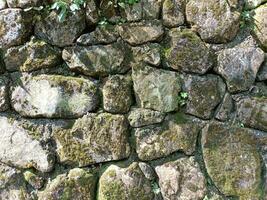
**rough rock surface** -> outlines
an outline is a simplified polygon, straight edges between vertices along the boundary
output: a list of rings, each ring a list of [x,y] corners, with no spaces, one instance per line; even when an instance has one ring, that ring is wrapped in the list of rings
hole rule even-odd
[[[0,112],[2,112],[8,109],[9,107],[9,97],[8,99],[9,93],[9,80],[8,78],[4,76],[0,76]]]
[[[169,200],[167,199],[173,200],[177,199],[182,200],[201,200],[204,198],[206,191],[205,178],[201,171],[199,166],[193,157],[188,158],[182,158],[175,161],[169,162],[159,166],[155,168],[157,174],[159,178],[159,183],[164,200]]]
[[[234,103],[232,98],[230,94],[229,93],[225,93],[225,95],[222,101],[220,106],[219,107],[217,112],[215,118],[219,120],[224,121],[228,120],[234,109]]]
[[[263,63],[259,70],[257,76],[257,80],[262,81],[267,80],[267,54],[265,54],[265,60],[264,65]]]
[[[224,194],[228,196],[238,196],[241,200],[250,199],[260,199],[261,175],[261,158],[257,148],[256,140],[251,131],[247,129],[242,128],[230,127],[224,124],[211,123],[204,128],[202,134],[202,148],[204,161],[209,175],[219,190]]]
[[[165,0],[163,4],[162,13],[163,24],[168,27],[176,27],[184,24],[185,20],[185,0]]]
[[[13,8],[21,8],[36,7],[41,6],[42,2],[43,4],[42,0],[6,0],[8,7]]]
[[[47,75],[31,76],[26,74],[22,76],[15,74],[12,76],[11,95],[11,105],[21,116],[36,117],[59,118],[72,118],[79,117],[85,114],[89,111],[92,111],[96,109],[98,102],[98,90],[96,85],[94,82],[87,79],[63,76],[59,75]]]
[[[244,0],[245,6],[245,8],[250,9],[256,8],[257,7],[261,4],[265,2],[267,2],[266,0]]]
[[[5,9],[7,6],[6,0],[0,0],[0,10]]]
[[[142,108],[146,108],[164,112],[168,112],[173,111],[178,108],[178,94],[180,91],[180,82],[179,77],[177,73],[160,69],[156,69],[145,65],[141,65],[133,69],[132,76],[133,81],[134,85],[134,89],[136,96],[137,100]]]
[[[127,132],[128,124],[126,118],[122,115],[114,115],[107,113],[95,114],[91,113],[77,120],[70,131],[60,131],[54,134],[58,148],[57,150],[60,160],[60,162],[81,167],[96,163],[106,162],[113,160],[119,160],[128,157],[130,152],[129,145],[127,141]]]
[[[99,18],[99,11],[97,7],[96,2],[95,0],[90,0],[92,1],[88,1],[86,5],[86,19],[87,25],[94,25],[98,22]]]

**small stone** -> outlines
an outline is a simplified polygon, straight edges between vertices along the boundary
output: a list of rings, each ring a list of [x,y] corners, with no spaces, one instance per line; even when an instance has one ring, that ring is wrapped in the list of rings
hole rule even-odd
[[[114,165],[109,166],[100,178],[99,182],[98,199],[101,200],[117,200],[121,199],[121,200],[125,199],[134,200],[153,200],[154,196],[150,182],[144,175],[137,162],[130,164],[130,166],[126,168],[122,168],[118,166]]]
[[[201,37],[205,42],[212,43],[225,43],[231,41],[236,35],[239,29],[240,12],[233,10],[228,3],[228,1],[222,0],[192,0],[187,3],[186,8],[186,17],[189,23],[197,30]]]
[[[86,13],[86,21],[88,26],[96,25],[99,20],[99,16],[98,11],[99,13],[95,0],[89,0],[91,1],[87,1],[86,8],[85,7]]]
[[[267,34],[266,36],[267,28],[267,3],[266,3],[259,7],[254,10],[255,14],[253,17],[253,20],[255,24],[255,28],[253,29],[256,36],[258,40],[261,44],[264,49],[267,50]]]
[[[5,76],[0,76],[0,112],[6,111],[9,107],[9,79]]]
[[[185,13],[185,0],[165,0],[163,4],[162,19],[163,17],[163,24],[169,28],[174,27],[180,26],[184,24],[185,20],[184,11]]]
[[[28,183],[34,188],[37,189],[41,189],[43,187],[44,183],[44,179],[41,177],[32,172],[33,171],[28,170],[26,171],[25,171],[23,175],[24,175],[24,178],[27,182]]]
[[[158,20],[152,20],[148,21],[144,21],[133,23],[126,23],[119,26],[118,29],[119,33],[123,40],[127,42],[132,45],[139,45],[148,42],[159,41],[163,35],[164,33],[163,27],[160,21]]]
[[[155,168],[157,174],[159,178],[159,183],[164,200],[174,199],[185,200],[202,200],[206,193],[205,177],[202,173],[198,164],[195,160],[193,156],[189,158],[182,158],[175,161],[169,162],[159,166]]]
[[[223,77],[226,81],[228,89],[230,93],[245,91],[251,87],[255,81],[257,73],[260,67],[264,60],[264,52],[259,48],[247,46],[241,46],[242,44],[233,48],[225,49],[219,52],[218,59],[218,64],[215,71]]]
[[[225,93],[225,95],[222,101],[220,107],[219,105],[218,112],[216,114],[215,118],[222,121],[225,121],[229,119],[231,114],[233,111],[234,107],[234,103],[232,98],[230,94],[229,93]]]
[[[7,50],[4,56],[5,65],[7,70],[10,71],[22,71],[24,72],[37,70],[45,68],[49,68],[54,67],[60,64],[61,60],[61,50],[57,48],[52,46],[41,40],[39,40],[34,37],[33,37],[30,42],[28,42],[24,45],[16,47],[13,47]]]
[[[36,23],[34,32],[37,37],[44,40],[53,45],[61,47],[72,45],[77,37],[81,35],[86,26],[85,17],[85,15],[83,11],[73,13],[71,12],[67,15],[63,22],[59,22],[58,15],[55,11],[51,11],[46,17],[42,18]]]
[[[6,0],[7,2],[8,7],[13,8],[22,8],[37,7],[41,6],[43,2],[42,0]]]
[[[129,58],[131,53],[128,47],[123,43],[119,42],[114,44],[106,45],[99,45],[86,47],[78,46],[65,48],[63,51],[63,58],[66,62],[71,70],[79,71],[86,75],[91,76],[107,76],[111,74],[124,73],[128,71],[130,67],[128,63]]]
[[[239,197],[240,200],[255,199],[260,199],[261,193],[261,174],[262,172],[261,157],[258,151],[256,139],[249,129],[240,128],[227,126],[227,125],[214,122],[208,125],[203,129],[201,142],[202,144],[203,157],[207,171],[213,182],[220,192],[227,196],[234,196]]]
[[[70,170],[68,174],[63,174],[59,175],[54,179],[50,182],[49,182],[44,191],[40,192],[38,196],[38,200],[46,200],[71,199],[94,200],[95,198],[95,191],[97,182],[97,178],[96,175],[86,170],[78,168],[75,168]]]
[[[164,120],[165,116],[165,114],[161,112],[148,109],[140,108],[134,108],[129,112],[128,119],[129,122],[132,127],[140,127],[155,124],[160,123]]]
[[[128,157],[130,153],[130,149],[129,145],[127,141],[127,134],[128,124],[126,118],[122,115],[114,115],[107,113],[96,114],[90,113],[79,119],[75,123],[70,131],[60,131],[54,134],[55,139],[58,147],[57,152],[61,163],[83,167],[92,164],[123,159]]]
[[[103,87],[103,106],[105,111],[112,113],[127,113],[129,110],[133,102],[132,91],[132,84],[131,77],[124,76],[120,75],[112,75],[114,76],[109,76]]]
[[[189,75],[184,78],[184,91],[188,93],[188,98],[186,102],[186,113],[196,116],[203,119],[209,119],[213,116],[214,112],[214,110],[219,103],[220,103],[224,96],[225,90],[225,85],[223,81],[219,76],[213,75],[201,76]]]
[[[267,131],[267,97],[245,97],[237,102],[237,111],[238,119],[245,125],[252,128],[258,129],[263,131]]]
[[[25,42],[29,37],[31,33],[32,20],[32,16],[29,15],[29,13],[25,12],[21,9],[3,9],[5,10],[0,10],[0,48],[8,48],[8,47],[20,45]]]
[[[46,75],[32,76],[24,74],[23,77],[16,73],[12,75],[11,98],[11,105],[21,116],[32,117],[62,118],[75,118],[80,117],[87,113],[87,112],[95,110],[99,101],[97,85],[92,81],[82,78],[70,77],[58,75]]]
[[[171,29],[168,34],[170,40],[167,45],[164,49],[164,54],[167,64],[172,68],[178,71],[188,72],[202,74],[206,73],[212,67],[214,62],[213,59],[214,55],[213,54],[206,45],[195,33],[188,29],[180,29]]]

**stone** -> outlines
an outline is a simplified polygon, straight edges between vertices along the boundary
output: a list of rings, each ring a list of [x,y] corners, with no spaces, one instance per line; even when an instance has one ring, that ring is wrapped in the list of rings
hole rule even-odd
[[[44,75],[32,76],[25,74],[23,75],[15,74],[12,76],[11,95],[11,104],[15,111],[17,111],[21,116],[30,117],[62,118],[75,118],[80,117],[87,113],[87,112],[95,110],[99,101],[97,85],[92,81],[87,79],[57,75]]]
[[[260,189],[262,184],[261,177],[262,170],[261,157],[258,151],[257,143],[255,137],[249,129],[227,126],[229,125],[213,122],[205,127],[202,131],[202,137],[201,141],[204,161],[208,173],[213,182],[220,192],[227,196],[234,196],[239,197],[240,200],[255,199],[260,199],[261,193]]]
[[[265,54],[265,61],[259,69],[259,70],[257,74],[257,80],[262,81],[263,81],[267,80],[267,54]]]
[[[187,3],[186,8],[186,17],[189,23],[197,30],[201,37],[205,42],[212,43],[225,43],[231,41],[236,35],[239,29],[239,25],[240,13],[236,10],[231,8],[227,1],[223,0],[192,0]]]
[[[135,108],[130,111],[128,116],[128,120],[131,126],[136,128],[137,127],[147,126],[149,125],[161,123],[164,119],[165,118],[165,114],[161,112],[152,110],[150,109],[139,108]]]
[[[160,165],[155,168],[157,174],[159,178],[159,184],[161,189],[162,195],[164,200],[168,200],[169,199],[173,200],[177,199],[182,200],[201,200],[205,197],[206,191],[205,178],[200,169],[199,164],[195,160],[193,156],[189,158],[183,158]]]
[[[256,36],[256,37],[264,49],[267,50],[267,37],[265,33],[267,32],[267,3],[266,3],[261,6],[255,9],[254,11],[255,13],[253,17],[253,20],[255,24],[254,33]]]
[[[245,125],[252,128],[258,129],[263,131],[267,131],[267,96],[263,97],[245,97],[241,99],[236,103],[238,119]]]
[[[215,118],[221,121],[225,121],[229,119],[234,109],[234,103],[232,98],[230,94],[229,93],[225,93],[224,97],[221,103],[215,116]]]
[[[146,163],[142,162],[140,162],[138,163],[139,167],[147,179],[151,181],[154,181],[156,178],[157,177],[155,172],[154,171],[154,170],[151,166]]]
[[[6,111],[9,107],[9,79],[5,76],[0,76],[0,112]]]
[[[23,173],[23,174],[25,181],[29,184],[35,189],[37,190],[42,188],[44,184],[44,179],[36,174],[29,170],[28,170]]]
[[[41,6],[43,2],[42,0],[6,0],[8,7],[13,8],[22,8],[37,7]]]
[[[143,108],[153,109],[154,110],[164,112],[170,112],[176,110],[178,107],[178,95],[180,91],[180,81],[179,77],[177,73],[165,70],[152,68],[152,67],[142,65],[132,69],[132,77],[134,85],[134,89],[137,101],[139,105]]]
[[[124,73],[128,71],[130,67],[128,63],[129,57],[131,53],[128,47],[123,43],[119,42],[114,44],[106,45],[99,45],[86,47],[78,46],[65,48],[63,51],[63,58],[66,62],[71,70],[77,71],[89,76],[107,76],[111,74]]]
[[[110,165],[104,172],[101,176],[99,181],[98,200],[114,200],[123,199],[140,200],[138,199],[147,200],[153,200],[154,196],[150,182],[144,175],[137,162],[133,162],[129,167],[123,168],[116,165]]]
[[[123,159],[128,157],[130,153],[130,149],[129,145],[127,141],[127,134],[128,124],[126,118],[122,115],[114,115],[107,113],[102,113],[98,114],[90,113],[79,119],[75,123],[70,131],[60,131],[54,134],[55,139],[58,147],[57,152],[61,163],[83,167],[92,164],[118,160]]]
[[[167,156],[174,152],[181,151],[188,155],[192,155],[194,152],[198,133],[201,129],[201,125],[189,119],[185,116],[184,122],[180,120],[181,116],[177,113],[172,119],[166,120],[163,124],[159,125],[152,125],[140,128],[134,129],[134,136],[136,147],[136,151],[140,159],[145,161],[147,160],[151,160]]]
[[[92,0],[87,2],[85,10],[86,10],[86,21],[88,26],[96,25],[99,20],[99,15],[98,13],[99,11],[96,4],[95,0]]]
[[[1,49],[0,50],[0,75],[4,73],[5,71],[5,66],[3,58],[3,53]]]
[[[7,6],[7,4],[6,0],[0,0],[0,10],[5,9]]]
[[[28,39],[31,33],[31,27],[32,17],[29,13],[25,12],[21,9],[3,9],[5,10],[0,10],[0,48],[7,48],[13,46],[21,45],[23,43]]]
[[[165,0],[163,4],[162,13],[162,17],[164,26],[171,28],[183,25],[185,21],[185,17],[184,13],[185,11],[185,0]]]
[[[141,4],[142,4],[143,14],[143,19],[147,20],[152,19],[158,19],[160,16],[161,12],[162,2],[164,0],[140,0]]]
[[[60,64],[61,62],[61,50],[48,44],[45,42],[34,37],[31,40],[24,45],[9,48],[5,53],[4,56],[4,60],[6,68],[9,71],[19,71],[26,72],[47,68],[51,68],[56,66]]]
[[[137,2],[133,4],[128,4],[126,3],[123,9],[121,6],[120,11],[121,15],[123,19],[127,20],[129,22],[133,22],[142,20],[143,8],[142,9],[143,4],[142,6],[142,1],[138,1],[140,2]]]
[[[34,31],[36,36],[39,38],[44,40],[53,45],[61,47],[72,45],[77,37],[81,35],[86,26],[85,14],[82,11],[73,13],[71,12],[70,11],[62,23],[59,21],[57,13],[53,11],[46,16],[42,18],[36,22]]]
[[[131,106],[133,102],[132,87],[132,82],[131,77],[127,76],[117,75],[112,75],[114,76],[109,76],[103,87],[103,106],[105,111],[112,113],[126,113],[129,111]]]
[[[109,22],[114,23],[118,22],[119,18],[120,18],[117,14],[118,8],[117,10],[118,4],[118,2],[116,1],[110,0],[112,1],[108,0],[99,0],[99,8],[101,15],[102,18],[107,19],[108,19]]]
[[[54,165],[54,155],[44,148],[39,141],[30,136],[31,131],[24,128],[20,125],[18,121],[10,117],[0,116],[0,131],[1,135],[0,140],[1,145],[0,150],[0,161],[3,163],[10,164],[13,166],[21,168],[29,168],[33,167],[42,172],[48,172],[52,170]]]
[[[219,76],[213,75],[209,74],[211,75],[203,76],[189,75],[184,78],[184,91],[188,94],[188,98],[186,102],[186,106],[185,111],[187,113],[198,117],[202,119],[209,119],[213,116],[214,112],[214,110],[221,101],[223,99],[225,91],[225,85],[223,81]]]
[[[95,198],[95,192],[97,181],[96,175],[87,170],[78,168],[74,168],[69,171],[68,174],[61,174],[57,176],[57,177],[47,184],[46,188],[41,192],[39,193],[38,198],[40,200],[45,200],[50,199],[48,200],[69,199],[73,199],[94,200]]]
[[[106,25],[108,26],[100,26],[95,29],[95,31],[81,35],[77,40],[77,43],[80,45],[92,45],[105,44],[109,44],[115,42],[118,38],[118,33],[115,26],[111,25]]]
[[[206,45],[195,33],[188,29],[180,29],[171,29],[168,34],[169,38],[169,41],[164,49],[164,54],[167,65],[173,69],[181,72],[185,72],[203,74],[213,67],[214,63],[214,56],[213,54]]]
[[[248,9],[253,9],[257,7],[265,2],[267,2],[266,0],[244,0],[245,8]]]
[[[125,23],[119,26],[118,29],[119,33],[123,40],[127,42],[132,45],[138,45],[143,44],[147,42],[160,41],[164,33],[163,27],[160,21],[158,20],[151,20],[149,21],[144,21],[132,23]]]

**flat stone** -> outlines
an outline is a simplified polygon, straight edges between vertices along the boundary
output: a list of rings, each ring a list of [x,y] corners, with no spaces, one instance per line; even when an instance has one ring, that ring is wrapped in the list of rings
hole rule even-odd
[[[176,110],[178,107],[178,94],[180,91],[180,81],[179,77],[177,73],[165,70],[152,68],[147,66],[142,65],[132,69],[132,77],[134,85],[134,89],[138,104],[143,108],[151,109],[163,112],[170,112]]]
[[[54,67],[60,64],[61,62],[61,50],[48,44],[45,42],[34,37],[33,37],[30,42],[28,42],[24,45],[10,48],[5,52],[4,59],[5,65],[7,70],[10,71],[22,71],[24,72],[37,70],[41,69]]]
[[[266,3],[261,6],[255,9],[254,12],[253,20],[255,24],[255,28],[253,29],[256,36],[258,40],[264,49],[267,50],[267,35],[265,34],[267,31],[267,19],[266,21],[267,15],[267,3]]]
[[[185,0],[165,0],[163,4],[162,13],[162,17],[164,26],[171,27],[175,27],[183,25],[185,21]]]
[[[48,75],[30,76],[26,74],[22,76],[18,74],[13,74],[12,78],[11,93],[11,104],[15,111],[17,111],[21,116],[32,117],[62,118],[76,118],[82,116],[88,112],[96,109],[98,102],[98,90],[96,85],[94,82],[87,79],[63,76],[59,75]]]
[[[70,131],[60,131],[54,134],[55,139],[58,147],[57,152],[61,163],[78,166],[80,167],[85,166],[92,164],[123,159],[128,157],[130,153],[130,149],[129,145],[127,141],[127,134],[128,124],[126,118],[122,115],[114,115],[107,113],[95,114],[91,113],[84,116],[76,121]]]
[[[99,181],[98,200],[116,200],[121,199],[138,200],[142,199],[143,200],[153,200],[154,196],[150,182],[144,175],[137,162],[133,162],[129,167],[125,168],[120,167],[115,165],[110,165],[101,176]]]
[[[182,158],[175,161],[169,162],[159,166],[155,168],[157,174],[159,178],[159,183],[164,200],[172,199],[187,200],[202,200],[206,193],[206,189],[205,178],[201,171],[199,165],[195,160],[193,156],[189,158]]]
[[[6,111],[9,107],[9,79],[5,76],[0,76],[0,112]]]
[[[261,193],[260,189],[262,184],[261,177],[262,170],[261,159],[258,149],[255,137],[249,129],[239,128],[213,122],[208,125],[203,129],[201,142],[202,144],[203,156],[206,168],[209,175],[215,185],[221,192],[227,196],[234,196],[239,197],[240,200],[255,199],[260,199]]]
[[[231,8],[227,1],[223,0],[192,0],[187,3],[186,8],[186,17],[189,23],[197,30],[201,37],[205,42],[212,43],[225,43],[231,41],[236,35],[239,29],[239,25],[240,13],[234,9]]]

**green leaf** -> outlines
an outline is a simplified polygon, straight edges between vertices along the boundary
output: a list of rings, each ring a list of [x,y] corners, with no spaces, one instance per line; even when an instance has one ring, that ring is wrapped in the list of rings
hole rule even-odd
[[[123,2],[119,2],[118,4],[121,8],[125,9],[126,8],[126,4]]]
[[[63,22],[65,20],[67,13],[67,8],[62,8],[58,16],[59,22]]]
[[[70,9],[72,12],[77,11],[75,10],[80,10],[80,7],[76,4],[71,4]]]

